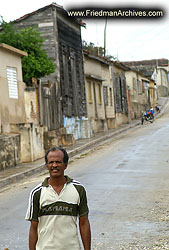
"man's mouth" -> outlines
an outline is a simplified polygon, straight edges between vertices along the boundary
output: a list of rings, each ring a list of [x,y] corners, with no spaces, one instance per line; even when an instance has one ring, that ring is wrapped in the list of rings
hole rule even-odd
[[[60,168],[58,167],[53,167],[52,166],[51,171],[56,171],[54,170],[60,171]]]

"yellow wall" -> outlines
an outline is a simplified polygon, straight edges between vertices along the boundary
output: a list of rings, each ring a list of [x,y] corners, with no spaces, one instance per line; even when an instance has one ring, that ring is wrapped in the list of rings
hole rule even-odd
[[[24,123],[26,118],[25,116],[24,97],[24,91],[25,85],[23,82],[22,77],[21,56],[8,50],[4,49],[0,47],[0,63],[1,61],[0,68],[0,118],[2,131],[0,132],[10,132],[10,124]],[[7,67],[12,67],[16,68],[18,85],[18,99],[9,98],[8,82],[7,77]]]
[[[92,58],[89,56],[84,54],[84,67],[86,90],[87,113],[88,117],[92,122],[93,129],[96,133],[97,132],[103,129],[107,129],[107,127],[111,126],[111,121],[108,122],[108,119],[115,119],[114,101],[113,84],[112,79],[111,66],[105,62],[105,63],[100,61],[99,58]],[[105,105],[104,100],[104,87],[107,88],[108,98],[108,105]]]

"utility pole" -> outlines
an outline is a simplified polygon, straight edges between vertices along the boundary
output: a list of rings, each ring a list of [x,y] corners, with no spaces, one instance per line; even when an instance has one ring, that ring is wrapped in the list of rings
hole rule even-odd
[[[106,55],[106,38],[107,24],[107,17],[106,17],[104,31],[104,58]]]

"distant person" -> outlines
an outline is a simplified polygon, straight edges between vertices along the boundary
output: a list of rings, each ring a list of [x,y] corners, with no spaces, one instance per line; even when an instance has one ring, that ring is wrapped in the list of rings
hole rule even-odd
[[[158,105],[156,105],[155,108],[158,114],[159,112],[160,114],[160,109]]]
[[[69,158],[67,152],[61,148],[55,147],[48,150],[45,155],[46,166],[49,172],[49,176],[40,184],[33,189],[30,194],[28,209],[26,215],[27,220],[31,221],[29,236],[29,250],[81,250],[77,230],[77,217],[79,217],[79,228],[84,250],[91,250],[91,237],[90,224],[88,218],[88,209],[86,193],[85,189],[79,182],[74,180],[69,177],[64,175],[64,172],[67,167]]]

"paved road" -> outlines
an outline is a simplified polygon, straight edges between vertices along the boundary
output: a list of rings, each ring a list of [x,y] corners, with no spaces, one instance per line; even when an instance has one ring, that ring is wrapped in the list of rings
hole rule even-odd
[[[155,120],[153,124],[148,123],[139,128],[133,129],[116,138],[103,146],[98,147],[94,152],[81,155],[81,157],[70,164],[68,169],[67,174],[81,181],[86,187],[88,194],[92,232],[92,250],[107,250],[111,249],[115,250],[126,249],[136,250],[151,249],[169,249],[168,233],[169,209],[168,210],[169,198],[168,193],[169,185],[169,115],[165,114],[160,118]],[[0,193],[0,249],[7,247],[11,250],[24,250],[28,249],[27,244],[29,222],[24,222],[24,216],[27,208],[28,196],[31,188],[45,178],[46,174],[39,176],[37,175],[27,181],[21,182],[5,191]]]

